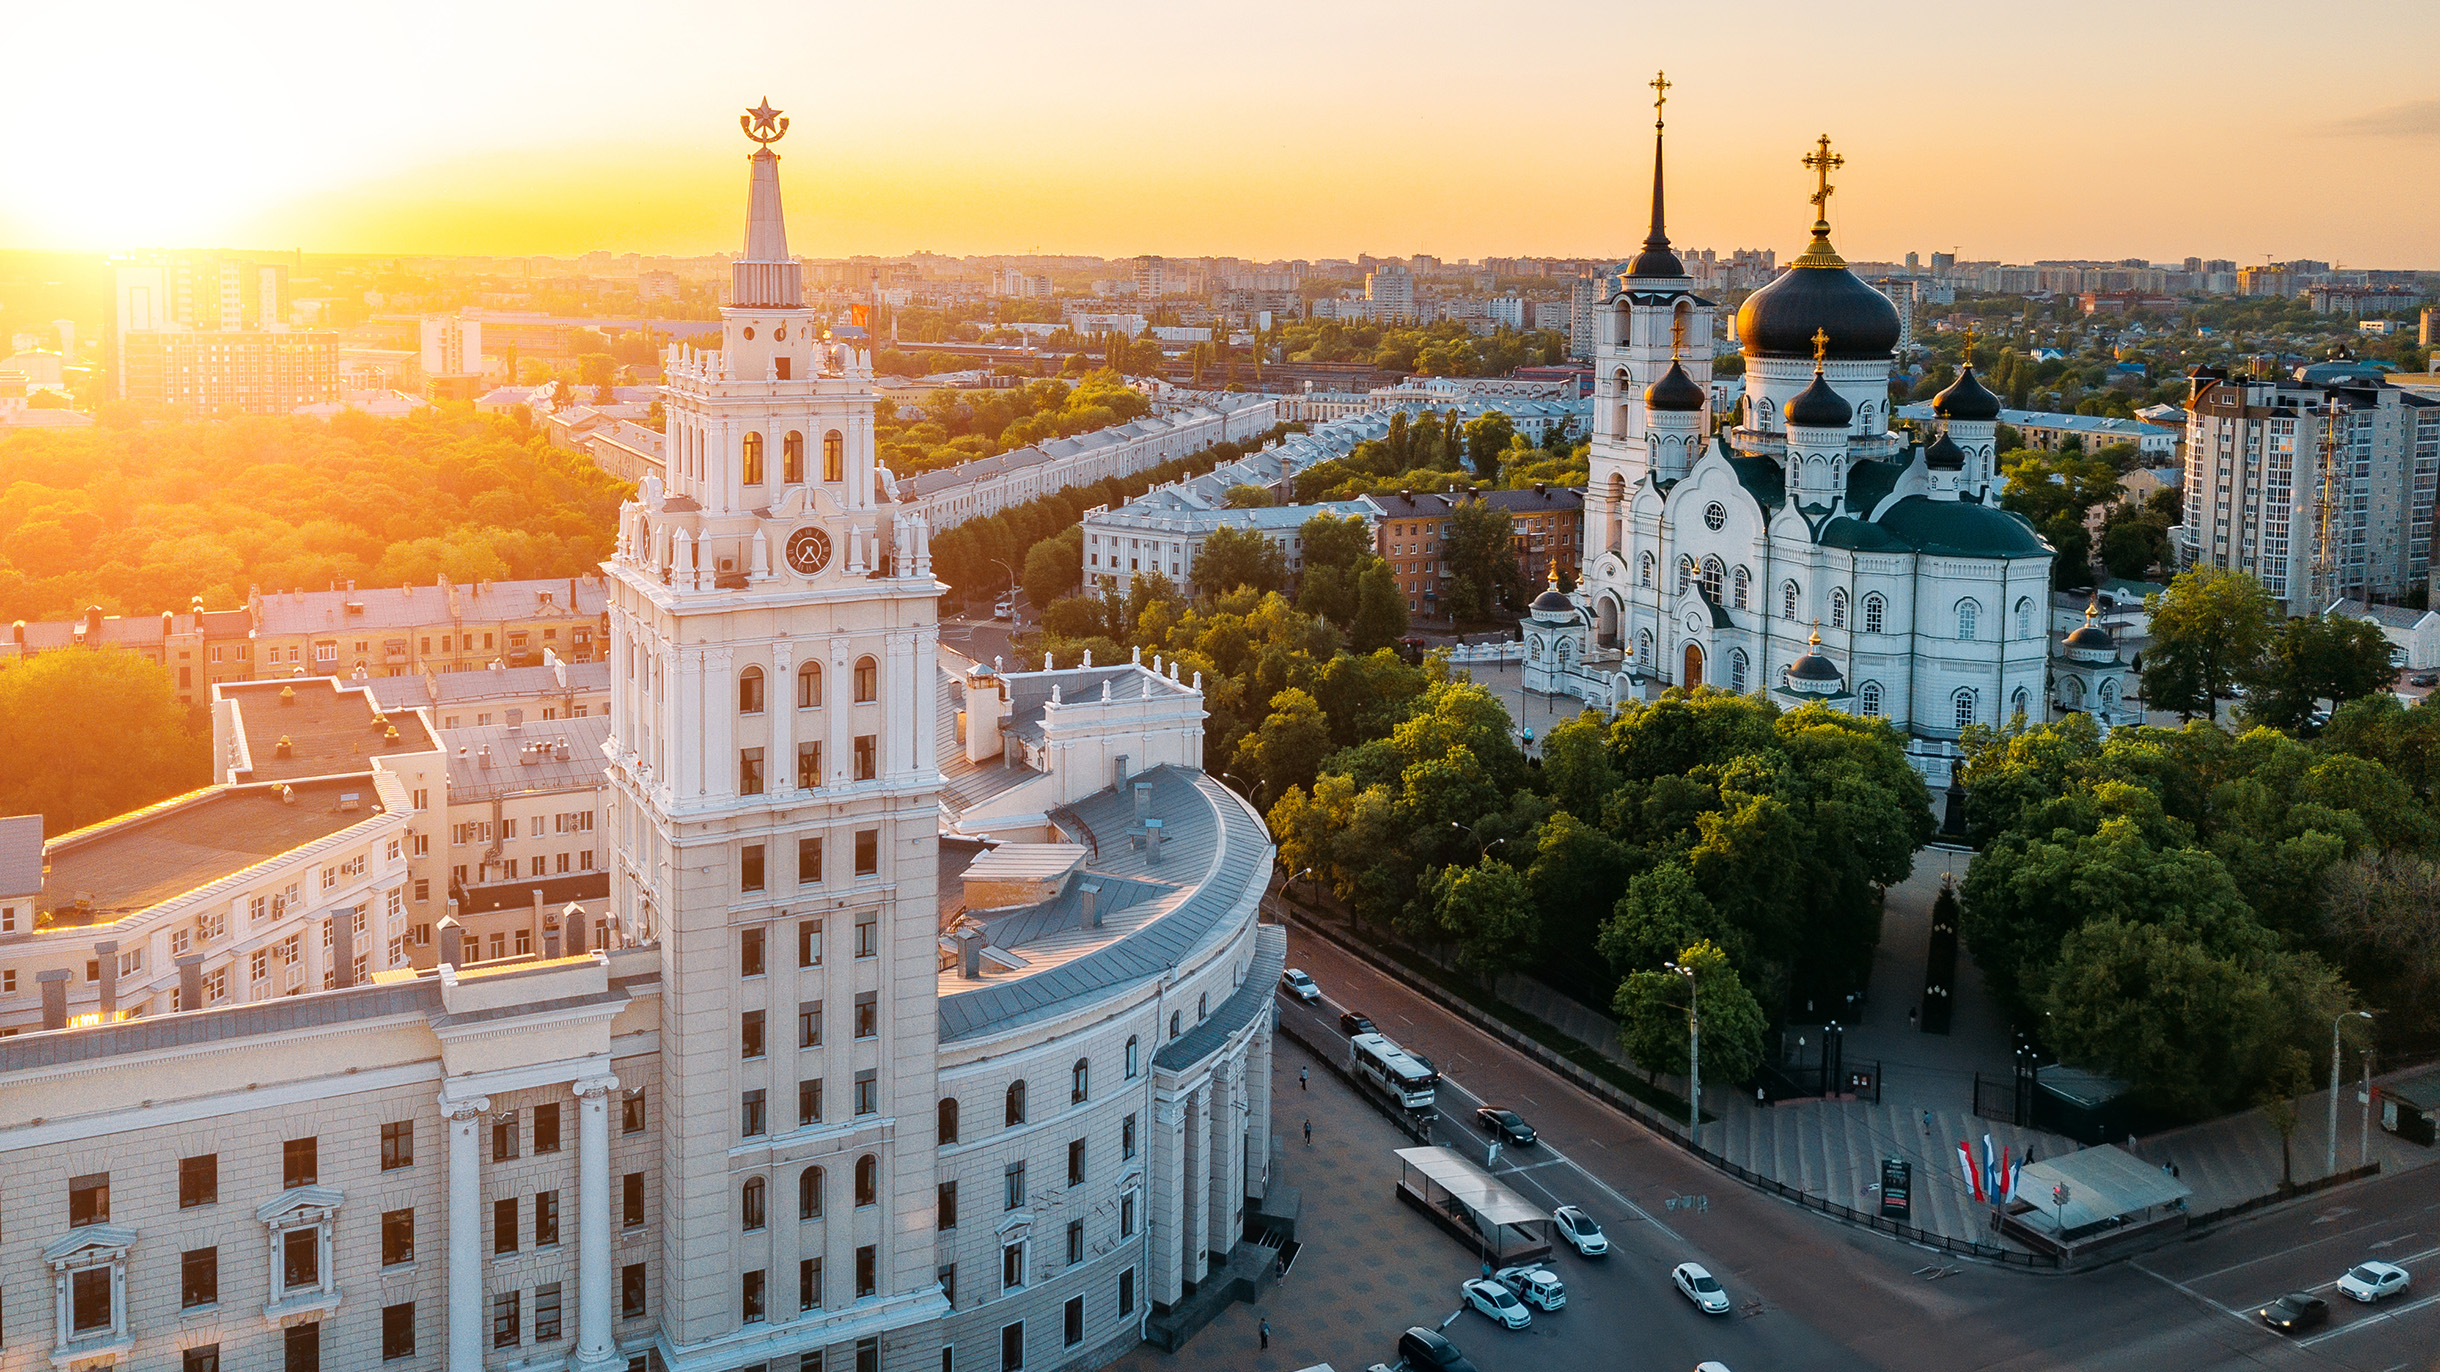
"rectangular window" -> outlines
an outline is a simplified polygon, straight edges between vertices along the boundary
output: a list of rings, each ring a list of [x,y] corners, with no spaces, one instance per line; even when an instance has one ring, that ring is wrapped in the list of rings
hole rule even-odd
[[[1003,1327],[1001,1334],[1001,1372],[1024,1372],[1024,1328],[1021,1321]]]
[[[492,1133],[492,1159],[496,1162],[518,1159],[521,1152],[519,1121],[516,1110],[510,1109],[494,1122]]]
[[[537,1249],[558,1245],[560,1235],[559,1198],[556,1190],[540,1191],[535,1195],[533,1204],[534,1242]]]
[[[798,778],[797,784],[800,789],[818,789],[820,784],[821,743],[817,742],[799,743],[797,756]]]
[[[504,1255],[517,1253],[519,1241],[519,1202],[516,1197],[496,1199],[493,1206],[494,1255]]]
[[[562,1283],[552,1283],[535,1288],[534,1292],[533,1341],[538,1345],[557,1341],[561,1335]]]
[[[952,1263],[938,1268],[936,1274],[942,1285],[945,1302],[954,1308],[956,1297],[956,1265]],[[949,1366],[947,1359],[948,1350],[944,1348],[944,1372]]]
[[[621,1318],[639,1318],[646,1312],[646,1264],[636,1263],[623,1266],[621,1273]]]
[[[823,954],[823,922],[818,919],[799,921],[797,928],[799,948],[799,967],[804,968],[821,966]],[[818,850],[817,846],[817,877],[818,873]]]
[[[316,1228],[286,1230],[282,1235],[282,1271],[284,1289],[316,1286],[319,1282],[320,1236]]]
[[[1132,1160],[1136,1155],[1136,1114],[1129,1113],[1122,1122],[1122,1161]]]
[[[948,1181],[937,1184],[937,1227],[944,1231],[957,1228],[957,1182]]]
[[[412,1301],[383,1307],[382,1315],[382,1356],[385,1362],[412,1357],[415,1352],[415,1307]]]
[[[1026,1165],[1023,1161],[1007,1164],[1004,1175],[1004,1211],[1014,1211],[1024,1207],[1026,1196],[1025,1171]]]
[[[818,1125],[822,1122],[823,1108],[823,1079],[801,1080],[799,1084],[799,1108],[800,1126]]]
[[[414,1262],[415,1257],[415,1237],[414,1212],[412,1208],[385,1211],[382,1216],[381,1239],[381,1261],[384,1266],[392,1266]]]
[[[71,1228],[108,1223],[110,1216],[109,1173],[73,1177],[70,1182],[69,1207]]]
[[[854,836],[854,872],[858,877],[877,875],[878,829],[858,830]]]
[[[799,1296],[800,1310],[808,1311],[818,1309],[822,1301],[822,1267],[821,1258],[801,1258],[799,1266],[800,1291]]]
[[[537,1155],[559,1152],[561,1147],[560,1104],[554,1102],[540,1104],[534,1107],[533,1128],[533,1152]]]
[[[1131,1191],[1121,1196],[1119,1219],[1120,1238],[1133,1237],[1135,1225],[1135,1194]]]
[[[801,837],[797,844],[798,884],[803,885],[819,885],[822,880],[822,840],[817,837]],[[818,934],[819,925],[817,920],[813,925]],[[809,962],[800,965],[815,965]],[[800,925],[800,930],[806,926]]]
[[[1068,1184],[1072,1186],[1080,1185],[1085,1181],[1086,1143],[1082,1138],[1071,1141],[1068,1147]]]
[[[873,1068],[857,1071],[854,1081],[854,1115],[866,1116],[878,1114],[877,1090],[877,1073]]]
[[[1084,1314],[1082,1297],[1068,1299],[1064,1306],[1063,1336],[1066,1346],[1073,1348],[1082,1342],[1084,1337]]]
[[[766,930],[761,928],[750,928],[739,931],[739,976],[744,977],[758,977],[764,975],[766,970]]]
[[[1022,1240],[1005,1244],[1003,1248],[1003,1290],[1013,1290],[1025,1285],[1025,1261],[1024,1244]]]
[[[871,780],[877,778],[877,736],[868,734],[854,737],[854,780]]]
[[[1118,1314],[1121,1318],[1131,1315],[1134,1302],[1135,1269],[1130,1268],[1120,1272],[1118,1280]]]
[[[181,1209],[217,1203],[217,1154],[206,1154],[179,1160],[178,1202]]]
[[[741,1134],[745,1137],[759,1137],[767,1131],[766,1092],[761,1087],[743,1092],[741,1103]]]
[[[759,892],[765,889],[764,861],[765,849],[763,844],[750,844],[743,846],[740,865],[740,890],[746,892]]]
[[[869,1039],[877,1037],[877,991],[857,992],[854,1004],[854,1037],[858,1039]]]
[[[283,1145],[283,1187],[292,1188],[316,1185],[318,1177],[318,1139],[313,1137],[285,1141]]]
[[[112,1327],[112,1271],[109,1265],[75,1270],[70,1277],[71,1331],[79,1335]]]
[[[639,1093],[629,1093],[622,1098],[622,1134],[636,1134],[644,1132],[646,1125],[646,1114],[643,1096]]]
[[[520,1345],[522,1338],[521,1293],[516,1291],[495,1293],[492,1302],[492,1347],[497,1348],[512,1348]]]
[[[751,1010],[742,1012],[740,1022],[740,1057],[748,1060],[762,1058],[765,1054],[765,1012],[761,1010]]]
[[[1070,1265],[1081,1263],[1084,1259],[1084,1233],[1082,1220],[1073,1220],[1068,1223],[1066,1230],[1066,1262]]]
[[[629,1228],[641,1227],[645,1222],[645,1174],[641,1172],[628,1172],[622,1177],[622,1226]]]
[[[743,1272],[741,1282],[741,1316],[744,1323],[750,1324],[763,1322],[767,1319],[765,1294],[766,1269],[755,1269]]]
[[[182,1252],[181,1271],[181,1309],[217,1304],[217,1247],[209,1247]]]
[[[880,1358],[879,1341],[877,1337],[869,1337],[858,1340],[855,1350],[856,1364],[856,1372],[880,1372]]]
[[[863,1245],[856,1248],[856,1295],[859,1300],[877,1294],[877,1245]]]
[[[808,1048],[820,1046],[822,1042],[823,1026],[823,1002],[819,1000],[800,1002],[799,1019],[799,1033],[800,1047]]]
[[[740,749],[739,764],[739,794],[743,796],[762,795],[764,790],[763,750],[759,748]]]
[[[283,1333],[283,1372],[321,1372],[321,1327],[318,1321],[289,1327]]]

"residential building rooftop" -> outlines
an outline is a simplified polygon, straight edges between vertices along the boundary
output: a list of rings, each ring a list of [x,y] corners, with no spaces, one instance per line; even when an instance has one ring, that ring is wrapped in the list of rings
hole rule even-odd
[[[364,683],[342,683],[331,677],[216,683],[213,691],[215,713],[226,712],[226,729],[216,719],[215,744],[226,751],[216,762],[216,771],[230,781],[278,781],[370,770],[371,758],[431,751],[436,745],[420,718],[410,711],[384,715]]]
[[[113,922],[346,829],[382,810],[370,772],[362,776],[332,777],[290,785],[271,783],[215,786],[181,796],[51,840],[45,847],[50,869],[43,902],[54,925]]]

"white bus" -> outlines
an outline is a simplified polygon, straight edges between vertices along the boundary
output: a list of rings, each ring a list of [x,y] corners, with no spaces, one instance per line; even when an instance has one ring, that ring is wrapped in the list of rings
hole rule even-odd
[[[1380,1033],[1363,1033],[1351,1037],[1355,1077],[1379,1090],[1406,1109],[1416,1111],[1430,1109],[1434,1106],[1437,1072],[1420,1054],[1410,1053]]]

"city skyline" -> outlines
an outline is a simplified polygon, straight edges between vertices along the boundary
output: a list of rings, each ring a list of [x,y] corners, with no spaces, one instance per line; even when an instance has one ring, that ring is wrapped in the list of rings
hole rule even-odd
[[[792,240],[807,256],[1027,253],[1318,258],[1376,254],[1603,256],[1631,246],[1648,174],[1649,70],[1672,73],[1673,215],[1683,242],[1796,250],[1809,215],[1801,153],[1823,131],[1848,155],[1831,216],[1841,250],[1866,260],[1957,249],[1964,258],[2319,258],[2369,268],[2440,262],[2440,194],[2419,177],[2393,177],[2374,215],[2355,196],[2303,189],[2321,175],[2348,182],[2440,150],[2440,102],[2416,99],[2412,55],[2440,37],[2440,15],[2379,13],[2394,41],[2364,46],[2361,27],[2335,22],[2259,43],[2281,12],[2255,5],[2129,31],[2098,5],[2007,41],[2006,65],[1945,42],[1954,16],[1927,6],[1875,5],[1829,29],[1794,5],[1749,5],[1699,31],[1656,8],[1553,7],[1543,23],[1493,25],[1473,11],[1244,9],[1227,23],[1093,6],[1036,26],[989,26],[979,8],[944,2],[917,15],[799,14],[744,5],[676,30],[643,6],[614,6],[576,25],[549,12],[444,6],[415,31],[390,32],[349,16],[257,5],[248,24],[151,13],[103,49],[77,45],[61,17],[34,17],[31,47],[63,54],[0,99],[21,126],[42,127],[106,89],[78,136],[17,147],[15,192],[0,204],[0,244],[36,250],[101,251],[244,243],[321,252],[571,256],[593,250],[689,255],[736,250],[734,227],[716,213],[740,179],[703,112],[766,96],[794,119]],[[2093,57],[2094,32],[2176,59],[2129,70]],[[1988,110],[1942,108],[1948,83],[2002,93]],[[1720,29],[1782,29],[1801,43],[1716,41]],[[748,22],[776,37],[746,53],[724,51]]]

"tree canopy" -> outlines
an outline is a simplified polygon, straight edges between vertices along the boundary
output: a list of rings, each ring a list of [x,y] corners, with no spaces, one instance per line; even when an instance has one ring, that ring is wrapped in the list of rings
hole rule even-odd
[[[45,652],[0,673],[0,759],[0,814],[41,813],[47,835],[55,836],[205,785],[211,779],[209,722],[177,703],[169,669],[127,651],[71,649]]]

